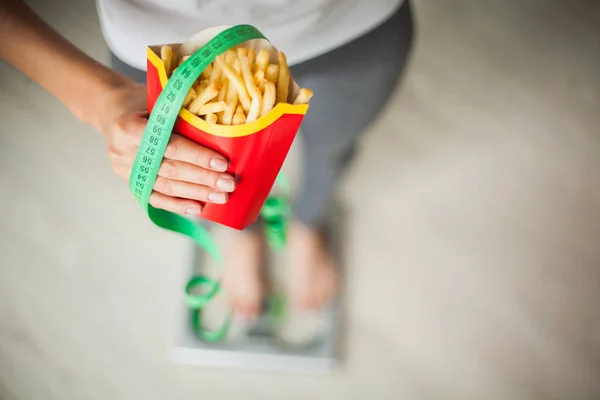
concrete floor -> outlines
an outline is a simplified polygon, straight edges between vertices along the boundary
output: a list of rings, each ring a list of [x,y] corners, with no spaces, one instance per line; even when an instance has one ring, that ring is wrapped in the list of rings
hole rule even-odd
[[[600,399],[600,49],[600,4],[591,0],[421,0],[415,2],[418,25],[416,46],[403,85],[364,141],[361,152],[340,190],[351,211],[347,241],[347,331],[345,365],[331,376],[282,375],[177,367],[167,361],[174,303],[179,299],[188,241],[154,228],[138,209],[125,184],[110,172],[101,136],[74,120],[56,101],[7,65],[0,65],[0,221],[0,399],[351,399]],[[92,1],[56,0],[35,6],[61,31],[100,60],[108,61]]]

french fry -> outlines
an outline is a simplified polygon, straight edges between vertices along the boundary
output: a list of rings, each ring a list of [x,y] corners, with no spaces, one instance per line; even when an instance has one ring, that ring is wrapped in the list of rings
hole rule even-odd
[[[248,49],[242,48],[238,48],[237,52],[243,78],[248,92],[250,96],[254,99],[261,99],[262,95],[254,83],[253,77],[251,71],[248,59]],[[257,112],[256,118],[260,112],[260,105],[259,109],[254,111]],[[250,111],[248,111],[248,117],[255,115],[250,113]]]
[[[211,83],[212,82],[219,82],[222,78],[222,73],[223,75],[222,69],[219,64],[213,66],[210,78]]]
[[[262,100],[262,96],[260,97],[253,97],[251,107],[246,119],[246,123],[252,122],[256,120],[260,117],[261,112]]]
[[[227,78],[223,78],[222,85],[217,98],[217,101],[222,102],[226,105],[226,99],[227,93],[229,89],[229,82]],[[220,112],[216,113],[218,118],[218,123],[223,123],[224,111],[223,109],[223,112]]]
[[[249,61],[249,56],[250,52],[244,48],[238,48],[237,52],[241,70],[245,85],[252,99],[252,102],[246,118],[246,123],[248,123],[256,120],[260,117],[262,102],[262,95],[254,83],[254,82]]]
[[[302,88],[293,104],[295,105],[302,104],[308,104],[314,94],[311,90],[306,88]]]
[[[243,113],[242,114],[238,114],[236,113],[233,118],[232,123],[232,125],[241,125],[245,123],[245,117]]]
[[[229,81],[229,84],[235,87],[237,92],[238,92],[239,100],[242,105],[243,109],[249,111],[251,106],[251,99],[249,95],[243,80],[233,67],[225,62],[221,55],[216,58],[218,66],[220,65],[224,73],[227,77]]]
[[[245,123],[246,121],[246,117],[243,110],[243,108],[241,105],[237,107],[234,117],[233,115],[232,125],[240,125]]]
[[[256,57],[256,70],[259,71],[267,72],[267,69],[270,62],[270,52],[265,49],[261,49]]]
[[[262,95],[264,96],[265,90],[265,86],[268,81],[265,79],[263,79],[258,86],[257,86]]]
[[[195,97],[196,95],[196,91],[192,88],[190,88],[185,98],[183,103],[183,107],[187,107],[190,103]]]
[[[225,61],[229,64],[233,64],[236,58],[236,53],[233,49],[229,49],[224,53],[224,57]]]
[[[176,68],[175,66],[171,74],[172,76],[178,68],[183,64],[183,62],[189,58],[189,56],[183,56],[178,62]],[[175,61],[176,61],[175,57],[174,60]]]
[[[248,52],[248,62],[251,73],[255,71],[254,66],[255,68],[255,64],[256,50],[252,49],[249,49]]]
[[[233,117],[235,113],[238,103],[239,98],[238,93],[234,85],[230,84],[229,83],[225,101],[226,103],[226,108],[224,112],[223,111],[222,121],[219,121],[224,125],[231,125]]]
[[[277,83],[277,103],[287,103],[289,94],[290,74],[289,68],[287,64],[287,58],[283,52],[279,51],[278,55],[278,59],[279,71]]]
[[[207,122],[212,124],[216,124],[218,123],[218,119],[217,115],[213,113],[208,113],[205,118]]]
[[[208,79],[202,74],[204,74],[204,70],[198,77],[195,81],[193,85],[193,87],[199,86],[202,81],[208,81]]]
[[[201,74],[200,79],[206,79],[206,80],[210,79],[212,72],[213,68],[212,64],[209,64],[203,71]]]
[[[184,63],[183,62],[187,61],[188,58],[189,60],[190,55],[187,55],[183,56],[180,60],[178,64],[178,66],[180,66]]]
[[[274,83],[270,82],[266,82],[265,85],[262,107],[260,115],[261,117],[265,115],[272,110],[275,104],[276,98],[276,87]]]
[[[260,70],[257,70],[253,76],[254,85],[259,86],[264,79],[265,79],[265,75],[264,71],[259,69]]]
[[[214,98],[219,95],[220,84],[216,82],[212,82],[208,87],[201,91],[191,103],[188,108],[191,113],[198,114],[202,106]]]
[[[222,80],[222,84],[219,93],[218,97],[218,101],[225,101],[226,99],[226,95],[228,91],[229,86],[229,82],[227,78],[225,78]]]
[[[266,78],[269,82],[276,83],[277,83],[279,72],[279,66],[275,64],[269,64],[266,70]]]
[[[175,57],[173,53],[173,51],[171,47],[167,45],[165,45],[161,47],[161,59],[163,62],[165,66],[165,71],[167,75],[167,76],[171,76],[173,69],[175,65]]]
[[[222,101],[220,102],[211,102],[207,103],[200,107],[196,113],[197,115],[201,115],[214,114],[224,111],[226,107],[226,103]]]
[[[209,80],[201,80],[197,86],[196,87],[196,96],[198,96],[208,87],[210,83]]]

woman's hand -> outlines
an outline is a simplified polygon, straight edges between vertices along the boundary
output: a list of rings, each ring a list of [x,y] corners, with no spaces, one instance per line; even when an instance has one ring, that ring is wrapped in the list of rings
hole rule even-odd
[[[133,163],[146,126],[146,96],[145,87],[136,83],[87,56],[49,26],[22,0],[0,1],[0,59],[5,60],[24,73],[58,99],[81,121],[93,126],[103,133],[108,145],[109,157],[113,168],[119,176],[128,181]],[[225,173],[228,161],[217,153],[175,134],[171,136],[150,201],[153,206],[175,212],[197,215],[201,213],[201,202],[225,203],[235,186],[233,177]]]
[[[200,202],[225,203],[228,199],[228,193],[233,191],[235,187],[234,178],[225,172],[229,162],[216,152],[193,142],[178,134],[172,134],[168,143],[150,199],[150,204],[155,207],[182,214],[198,215],[202,212]],[[113,170],[122,178],[129,182],[130,173],[147,123],[146,87],[132,82],[117,90],[107,98],[105,112],[98,125],[108,144],[108,154]]]
[[[103,133],[108,145],[109,157],[113,168],[119,176],[128,181],[131,169],[146,126],[146,94],[144,86],[137,84],[86,55],[70,43],[41,19],[22,0],[0,1],[0,38],[3,44],[0,48],[0,59],[5,60],[24,73],[58,99],[81,121],[93,126]],[[172,135],[170,139],[150,201],[153,206],[174,212],[197,215],[201,213],[201,202],[225,203],[235,186],[233,177],[225,173],[228,162],[219,154],[177,135]]]

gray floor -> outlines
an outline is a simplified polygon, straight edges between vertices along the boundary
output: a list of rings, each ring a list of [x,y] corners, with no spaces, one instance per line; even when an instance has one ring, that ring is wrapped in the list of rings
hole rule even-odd
[[[600,56],[600,5],[592,0],[416,0],[419,31],[417,45],[404,83],[365,141],[360,155],[340,190],[350,210],[347,252],[348,313],[345,367],[331,376],[279,375],[172,366],[167,359],[174,307],[179,298],[188,241],[157,229],[142,216],[127,188],[109,169],[103,140],[89,128],[74,121],[56,101],[7,65],[0,65],[0,205],[0,397],[4,399],[282,399],[600,399]],[[100,60],[107,61],[92,1],[39,1],[37,7],[57,28]]]

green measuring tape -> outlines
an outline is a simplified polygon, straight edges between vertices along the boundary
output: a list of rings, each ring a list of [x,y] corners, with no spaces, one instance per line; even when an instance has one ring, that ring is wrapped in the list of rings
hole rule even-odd
[[[170,136],[187,93],[203,70],[219,55],[231,48],[253,39],[266,39],[258,29],[249,25],[238,25],[223,31],[189,57],[171,76],[157,100],[151,113],[130,175],[130,188],[142,208],[156,226],[187,236],[208,253],[218,264],[222,266],[222,257],[213,239],[206,229],[183,216],[164,210],[151,207],[149,201]],[[204,329],[202,321],[202,310],[221,290],[220,281],[203,276],[195,276],[187,283],[185,300],[192,313],[192,328],[197,337],[207,342],[221,341],[225,338],[232,320],[232,312],[228,315],[221,327],[213,331]],[[264,220],[267,240],[274,249],[281,249],[285,244],[285,235],[287,216],[289,206],[286,198],[290,188],[286,180],[281,174],[277,181],[285,195],[277,197],[270,197],[266,202],[261,212]],[[202,293],[193,293],[200,289]]]

